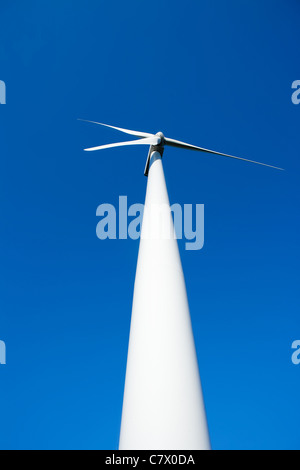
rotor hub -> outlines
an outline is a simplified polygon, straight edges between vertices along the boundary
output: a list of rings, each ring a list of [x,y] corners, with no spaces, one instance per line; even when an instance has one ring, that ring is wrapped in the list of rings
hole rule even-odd
[[[163,133],[161,132],[159,132],[155,135],[159,137],[160,137],[161,141],[159,145],[160,146],[162,146],[163,147],[165,143],[165,138]]]

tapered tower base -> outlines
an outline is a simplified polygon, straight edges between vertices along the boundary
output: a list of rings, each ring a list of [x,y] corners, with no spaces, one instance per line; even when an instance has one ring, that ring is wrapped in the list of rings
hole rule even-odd
[[[161,157],[158,152],[153,152],[150,161],[145,208],[135,284],[129,347],[119,449],[140,450],[181,450],[210,449],[210,443],[204,404],[184,279],[177,241],[173,236],[166,236],[166,232],[162,225],[171,227],[172,234],[173,226]]]

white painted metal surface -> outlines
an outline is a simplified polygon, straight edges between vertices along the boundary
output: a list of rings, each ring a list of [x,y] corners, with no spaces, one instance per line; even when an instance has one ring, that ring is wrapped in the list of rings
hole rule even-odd
[[[149,173],[141,242],[139,253],[135,284],[127,367],[119,450],[141,450],[181,450],[210,449],[210,443],[198,367],[185,284],[177,242],[173,237],[164,237],[161,231],[161,222],[167,220],[173,228],[172,218],[169,209],[169,202],[161,158],[159,152],[152,152],[151,164]],[[163,217],[159,217],[163,208]]]

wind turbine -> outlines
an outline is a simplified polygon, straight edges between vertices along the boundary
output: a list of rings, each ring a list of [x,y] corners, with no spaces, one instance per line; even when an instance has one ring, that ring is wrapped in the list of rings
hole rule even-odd
[[[157,236],[161,231],[160,207],[168,207],[168,211],[162,213],[173,234],[174,229],[162,163],[162,158],[165,146],[169,146],[198,151],[236,159],[282,170],[270,165],[206,149],[165,137],[161,132],[156,134],[134,131],[91,121],[83,121],[101,125],[140,138],[136,140],[109,144],[86,149],[86,151],[94,151],[129,145],[146,145],[150,146],[144,174],[148,177],[145,207],[135,282],[122,417],[119,450],[210,450],[211,447],[201,384],[183,272],[176,237]]]

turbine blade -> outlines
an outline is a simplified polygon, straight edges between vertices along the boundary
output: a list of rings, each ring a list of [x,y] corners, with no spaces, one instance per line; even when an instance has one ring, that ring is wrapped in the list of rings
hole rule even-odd
[[[106,149],[116,147],[126,146],[135,145],[157,145],[159,144],[161,140],[159,137],[154,136],[146,138],[132,141],[123,142],[108,144],[97,147],[89,148],[85,149],[85,151],[93,151]]]
[[[165,145],[168,145],[174,147],[185,149],[200,151],[221,156],[227,157],[244,161],[257,164],[260,165],[284,171],[284,169],[282,168],[255,161],[222,153],[207,149],[199,147],[169,138],[165,138]]]
[[[81,119],[77,119],[84,122],[86,122],[91,123],[103,126],[117,130],[126,134],[127,134],[139,137],[149,137],[155,135],[153,134],[130,130],[117,127],[101,123],[98,122]]]

